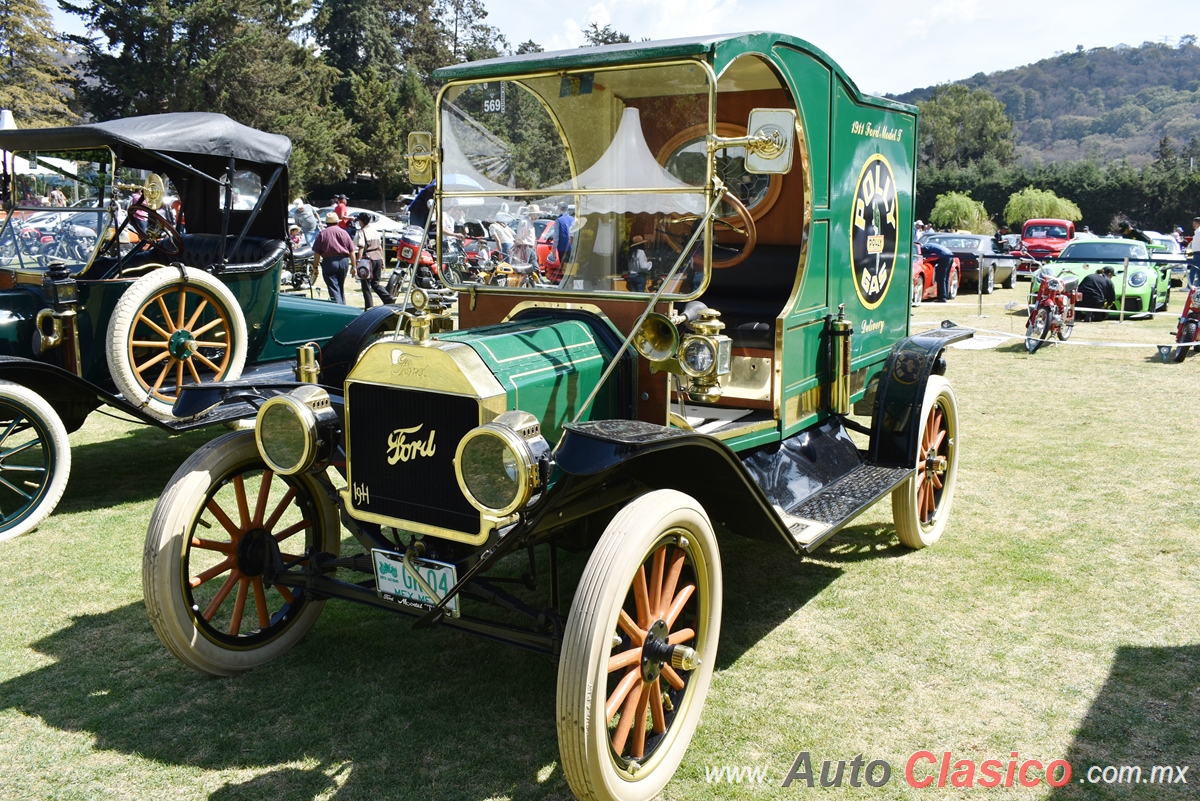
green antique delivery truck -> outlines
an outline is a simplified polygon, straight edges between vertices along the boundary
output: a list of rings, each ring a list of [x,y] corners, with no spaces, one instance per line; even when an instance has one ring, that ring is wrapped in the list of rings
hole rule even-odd
[[[402,307],[367,312],[397,323],[364,348],[336,392],[330,380],[263,394],[254,432],[231,433],[202,448],[177,472],[150,521],[144,560],[145,601],[156,632],[176,657],[202,672],[229,676],[264,663],[297,645],[331,597],[356,601],[520,646],[558,658],[557,723],[563,773],[580,799],[652,799],[679,767],[700,718],[715,661],[722,616],[722,570],[716,535],[765,539],[796,555],[811,552],[865,509],[890,493],[897,537],[909,548],[932,544],[948,526],[958,459],[956,401],[945,373],[944,348],[971,332],[953,328],[912,335],[908,316],[917,112],[909,106],[864,96],[824,52],[790,35],[755,33],[530,54],[440,69],[437,133],[409,137],[413,182],[437,181],[431,217],[553,219],[557,265],[511,264],[525,287],[454,283],[452,298],[413,288]],[[576,584],[566,584],[563,551],[587,558]],[[185,388],[201,408],[231,389]],[[340,556],[342,525],[362,547]]]

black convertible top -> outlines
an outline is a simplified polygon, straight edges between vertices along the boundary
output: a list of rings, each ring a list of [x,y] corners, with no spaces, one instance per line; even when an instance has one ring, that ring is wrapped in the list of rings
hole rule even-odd
[[[0,149],[13,151],[24,150],[61,150],[109,145],[125,145],[140,149],[171,153],[223,157],[269,164],[286,165],[292,149],[291,142],[286,136],[263,132],[236,122],[223,114],[204,112],[183,112],[141,116],[58,128],[35,128],[0,131]]]

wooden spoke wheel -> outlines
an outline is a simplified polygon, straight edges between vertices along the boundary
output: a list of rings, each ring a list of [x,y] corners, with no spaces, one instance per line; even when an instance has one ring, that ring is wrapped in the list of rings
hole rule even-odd
[[[236,379],[241,373],[246,358],[247,338],[244,316],[234,296],[222,283],[203,271],[185,268],[185,281],[178,268],[162,268],[138,280],[123,294],[110,321],[108,332],[108,363],[113,380],[129,402],[144,403],[149,412],[168,420],[182,386]]]
[[[957,404],[949,383],[943,377],[934,375],[929,378],[921,411],[918,439],[919,446],[914,473],[892,492],[893,517],[900,543],[911,548],[921,548],[932,544],[940,538],[947,524],[955,487],[958,458]]]
[[[716,653],[722,602],[720,557],[710,522],[697,501],[672,489],[648,493],[628,505],[610,523],[585,568],[570,613],[560,661],[557,696],[560,746],[565,774],[578,799],[637,801],[655,797],[675,773],[697,725],[709,685]]]
[[[312,599],[302,590],[271,584],[274,555],[278,553],[285,568],[303,565],[313,552],[339,553],[340,528],[330,489],[322,478],[307,474],[283,477],[269,470],[259,456],[252,431],[241,431],[219,437],[198,450],[176,472],[155,509],[148,529],[143,566],[144,597],[151,621],[160,639],[181,661],[198,670],[215,675],[232,675],[270,661],[295,645],[315,623],[324,603]]]
[[[713,268],[718,269],[732,267],[745,261],[753,251],[757,242],[757,231],[753,217],[740,199],[730,193],[725,195],[724,201],[733,209],[738,222],[723,218],[714,218],[714,227],[724,227],[745,237],[746,242],[729,256],[719,255],[730,248],[721,244],[714,244]],[[661,223],[656,232],[658,239],[666,244],[674,252],[678,254],[686,244],[694,230],[693,226],[698,218],[694,217],[685,217]]]
[[[68,480],[71,464],[70,448],[65,427],[52,407],[34,391],[18,384],[0,380],[0,541],[11,539],[34,528],[52,512],[61,498]]]

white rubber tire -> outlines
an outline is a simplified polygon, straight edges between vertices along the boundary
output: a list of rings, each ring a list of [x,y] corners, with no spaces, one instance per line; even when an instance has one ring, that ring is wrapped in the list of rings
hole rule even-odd
[[[0,492],[0,498],[16,502],[17,491],[34,490],[27,501],[14,509],[11,520],[6,512],[7,505],[0,505],[0,541],[10,540],[35,528],[54,511],[64,492],[71,469],[71,453],[67,432],[58,414],[40,395],[23,385],[0,380]],[[27,483],[23,489],[15,482],[28,482],[31,465],[9,464],[8,460],[19,453],[29,455],[31,447],[27,444],[36,440],[41,449],[44,474],[49,475],[34,487],[29,487]],[[33,437],[26,436],[14,425],[21,417],[32,425]]]
[[[235,432],[218,437],[197,450],[175,473],[154,510],[147,533],[143,557],[143,586],[145,603],[153,627],[160,640],[180,661],[201,672],[222,676],[234,675],[267,663],[289,650],[305,636],[320,615],[325,602],[306,599],[300,590],[292,590],[294,601],[270,610],[270,627],[232,636],[211,629],[196,618],[203,615],[184,580],[195,568],[189,560],[193,536],[213,539],[227,536],[219,518],[209,512],[209,501],[219,492],[228,493],[216,504],[230,509],[229,518],[248,531],[256,526],[276,535],[283,521],[270,528],[265,525],[271,520],[238,520],[239,511],[228,503],[230,492],[236,492],[236,476],[267,469],[258,452],[253,432]],[[316,477],[307,473],[285,479],[297,495],[285,508],[288,522],[299,516],[312,527],[306,544],[336,555],[340,549],[340,525],[336,506]],[[248,495],[259,487],[261,474],[245,484],[247,509],[255,507],[255,519],[266,515]],[[269,587],[264,594],[270,600],[281,594]],[[211,519],[206,527],[198,522],[207,510]],[[275,621],[275,616],[287,611],[290,615]],[[272,475],[271,482],[286,481],[281,477]]]
[[[144,407],[149,414],[164,420],[176,419],[172,413],[175,396],[152,391],[155,381],[148,377],[159,372],[157,365],[143,364],[148,376],[141,376],[134,367],[135,324],[139,326],[136,336],[167,340],[145,323],[138,323],[140,314],[157,312],[157,298],[166,295],[172,298],[167,307],[176,305],[175,295],[185,284],[178,268],[162,267],[138,279],[119,299],[108,326],[106,348],[108,367],[113,381],[127,401]],[[204,271],[189,267],[184,269],[189,290],[218,307],[227,324],[218,327],[231,342],[224,349],[217,365],[220,370],[212,370],[202,364],[197,373],[202,379],[218,381],[236,380],[241,375],[246,359],[248,339],[244,315],[236,299],[227,287]],[[182,366],[183,362],[169,355],[162,364]],[[185,383],[195,383],[189,370],[183,374]],[[173,314],[176,308],[167,308]],[[165,333],[174,334],[169,328]]]
[[[693,498],[673,490],[655,490],[633,501],[615,516],[598,542],[581,577],[569,615],[559,663],[557,686],[558,739],[564,772],[575,796],[582,801],[647,801],[657,796],[677,770],[699,721],[715,663],[721,621],[722,571],[716,539],[705,511]],[[702,662],[690,674],[669,723],[655,749],[648,753],[634,776],[615,763],[606,714],[608,666],[619,617],[639,568],[661,544],[673,542],[681,531],[688,541],[683,549],[697,583],[694,646]]]
[[[939,479],[942,485],[936,492],[936,500],[932,517],[922,521],[920,495],[925,484],[926,471],[922,468],[928,453],[919,453],[917,461],[918,471],[892,491],[893,520],[900,543],[915,550],[934,544],[944,533],[952,506],[959,458],[957,404],[952,388],[945,378],[933,374],[928,380],[922,405],[918,438],[919,446],[926,443],[926,431],[935,407],[941,412],[946,436],[941,446],[937,447],[937,454],[946,457],[946,469]]]

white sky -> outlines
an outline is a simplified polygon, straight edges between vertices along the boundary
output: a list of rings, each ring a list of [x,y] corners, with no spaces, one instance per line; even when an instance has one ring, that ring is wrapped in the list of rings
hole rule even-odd
[[[874,94],[894,93],[1028,64],[1083,45],[1087,48],[1168,40],[1173,46],[1181,34],[1200,34],[1200,4],[1183,0],[1149,0],[1140,4],[1113,0],[1007,0],[1001,3],[986,3],[981,0],[935,0],[923,6],[886,0],[860,0],[856,3],[807,0],[605,0],[570,3],[559,0],[484,0],[489,23],[499,28],[513,46],[532,38],[547,50],[573,48],[584,42],[581,30],[594,21],[638,38],[662,39],[753,30],[777,30],[808,40],[828,53],[864,91]],[[50,4],[60,30],[81,32],[77,18],[63,14],[52,0]]]
[[[893,93],[1028,64],[1083,45],[1087,48],[1168,40],[1173,46],[1181,34],[1200,34],[1200,4],[1183,0],[1150,0],[1140,3],[1103,0],[1007,0],[999,3],[980,0],[934,0],[928,3],[903,3],[892,0],[859,0],[855,3],[820,0],[608,0],[565,3],[560,0],[483,0],[489,12],[487,22],[499,28],[514,46],[531,38],[550,51],[578,46],[584,42],[581,30],[594,20],[636,38],[661,39],[756,30],[780,31],[805,39],[828,53],[864,91],[874,94]]]

